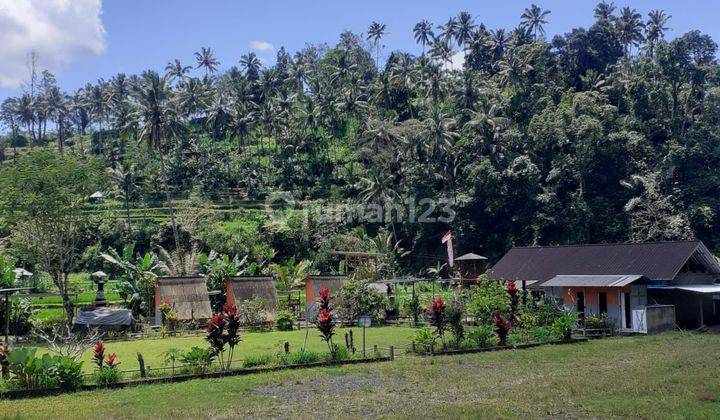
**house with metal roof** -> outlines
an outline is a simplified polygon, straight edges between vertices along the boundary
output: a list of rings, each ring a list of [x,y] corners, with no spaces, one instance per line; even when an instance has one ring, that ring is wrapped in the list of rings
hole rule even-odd
[[[644,332],[653,331],[657,325],[668,325],[672,316],[672,326],[693,327],[720,323],[720,263],[701,241],[673,241],[669,242],[527,247],[513,247],[490,271],[490,279],[525,282],[531,289],[543,291],[574,310],[581,316],[606,313],[614,322],[617,328]]]

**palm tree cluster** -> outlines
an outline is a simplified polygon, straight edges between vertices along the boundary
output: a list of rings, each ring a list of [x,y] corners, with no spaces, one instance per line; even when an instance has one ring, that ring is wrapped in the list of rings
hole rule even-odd
[[[48,141],[47,123],[54,127],[59,151],[71,144],[74,153],[91,153],[104,159],[111,168],[128,168],[127,161],[153,186],[162,186],[174,221],[170,197],[174,190],[242,189],[250,197],[272,189],[290,190],[303,197],[358,198],[370,202],[397,202],[403,197],[452,197],[465,223],[459,227],[469,240],[482,241],[499,253],[512,243],[625,240],[632,228],[632,208],[624,206],[636,193],[619,185],[633,174],[659,173],[657,193],[676,198],[672,211],[706,238],[720,231],[720,224],[712,217],[720,207],[702,193],[720,185],[716,175],[709,186],[688,188],[683,197],[677,186],[702,177],[702,168],[688,162],[703,149],[703,162],[719,162],[717,147],[707,141],[717,135],[718,72],[715,41],[695,31],[671,41],[665,41],[670,16],[662,10],[651,10],[646,23],[636,10],[626,7],[617,12],[613,3],[602,2],[596,6],[593,26],[545,39],[551,12],[534,5],[524,10],[515,29],[489,29],[465,11],[438,25],[422,19],[411,31],[420,54],[392,50],[383,62],[381,54],[388,27],[373,21],[364,36],[343,32],[336,46],[310,45],[292,55],[280,47],[273,66],[264,66],[253,52],[243,55],[224,72],[211,47],[194,53],[195,66],[173,58],[161,74],[151,71],[129,76],[123,74],[87,85],[73,94],[62,93],[49,73],[43,75],[38,91],[5,100],[0,111],[11,144],[43,145]],[[397,236],[411,239],[416,250],[428,246],[435,232],[428,226],[400,226]],[[181,247],[177,225],[173,222],[176,246]],[[82,144],[92,130],[89,149]],[[463,65],[454,64],[460,51]],[[618,221],[614,216],[629,213]]]

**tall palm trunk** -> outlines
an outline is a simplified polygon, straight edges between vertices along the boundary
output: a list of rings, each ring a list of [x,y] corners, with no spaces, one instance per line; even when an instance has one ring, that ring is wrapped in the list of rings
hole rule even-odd
[[[185,267],[184,262],[184,254],[180,245],[179,233],[178,229],[171,197],[169,190],[168,181],[164,160],[164,156],[160,154],[161,175],[167,203],[172,227],[175,245],[180,261],[181,267]]]

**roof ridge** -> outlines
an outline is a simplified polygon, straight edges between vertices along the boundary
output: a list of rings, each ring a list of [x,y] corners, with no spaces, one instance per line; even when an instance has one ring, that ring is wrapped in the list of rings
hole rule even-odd
[[[551,248],[583,247],[593,247],[616,246],[631,246],[654,245],[662,244],[681,243],[703,243],[699,240],[696,239],[692,240],[681,240],[667,241],[645,242],[634,242],[612,243],[577,244],[549,245],[527,246],[514,246],[510,249],[528,249]]]

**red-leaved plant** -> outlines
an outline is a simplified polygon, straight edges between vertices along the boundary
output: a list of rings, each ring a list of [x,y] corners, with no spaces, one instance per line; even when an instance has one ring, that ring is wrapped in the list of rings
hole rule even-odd
[[[221,312],[213,315],[207,327],[207,334],[206,339],[209,343],[213,352],[218,358],[221,369],[229,369],[231,365],[234,349],[241,340],[239,335],[240,319],[238,315],[236,306],[226,302]]]
[[[493,319],[493,326],[495,331],[499,338],[500,344],[501,346],[505,346],[507,344],[507,340],[508,334],[511,328],[511,324],[503,318],[501,311],[498,310],[494,312]]]
[[[508,296],[509,302],[509,307],[510,311],[509,318],[510,325],[513,327],[515,326],[517,317],[517,310],[519,302],[519,291],[515,282],[516,281],[509,281],[506,285],[506,292]]]
[[[317,327],[320,332],[322,340],[326,342],[332,357],[335,358],[337,351],[337,347],[333,344],[332,339],[334,335],[335,323],[332,312],[330,292],[328,288],[324,288],[320,291],[319,310],[316,320]]]
[[[444,337],[444,332],[447,324],[446,309],[445,303],[442,299],[438,297],[433,302],[429,307],[424,310],[428,318],[429,322],[436,330],[436,335],[440,338],[443,343],[443,346],[445,346]]]
[[[104,361],[105,347],[103,343],[99,342],[94,346],[93,351],[93,360],[99,370],[103,368]]]
[[[107,368],[111,368],[112,369],[116,368],[119,364],[119,362],[115,353],[110,353],[107,358],[106,363]]]

